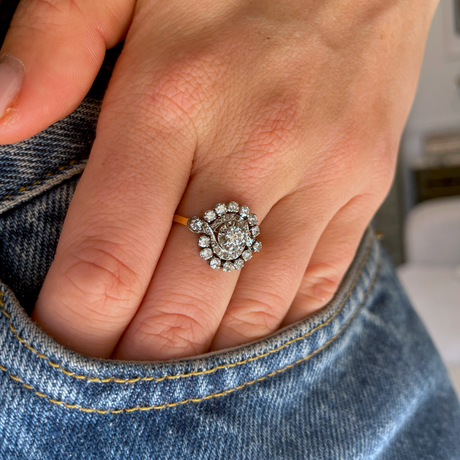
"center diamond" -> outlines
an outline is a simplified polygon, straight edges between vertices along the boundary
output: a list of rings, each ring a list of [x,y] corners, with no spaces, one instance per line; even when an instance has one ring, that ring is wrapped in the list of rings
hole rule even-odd
[[[236,222],[232,221],[224,224],[220,227],[218,234],[218,241],[221,247],[231,252],[239,252],[245,245],[247,237],[247,234],[242,226]]]

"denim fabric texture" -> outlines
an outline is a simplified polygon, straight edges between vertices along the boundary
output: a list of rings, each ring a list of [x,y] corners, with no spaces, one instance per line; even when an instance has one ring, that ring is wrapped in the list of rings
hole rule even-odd
[[[259,341],[237,347],[182,360],[144,363],[92,359],[69,350],[41,331],[28,317],[53,258],[65,215],[90,151],[102,97],[119,49],[109,54],[94,87],[75,112],[27,141],[0,148],[0,458],[5,460],[100,459],[275,459],[356,460],[360,459],[405,460],[460,460],[460,406],[440,357],[401,288],[391,264],[371,229],[366,232],[355,258],[334,299],[324,309]]]

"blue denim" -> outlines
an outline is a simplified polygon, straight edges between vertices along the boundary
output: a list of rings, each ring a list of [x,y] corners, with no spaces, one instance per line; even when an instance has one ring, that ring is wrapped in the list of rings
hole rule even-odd
[[[103,93],[119,49],[109,53],[98,79],[83,103],[72,114],[32,138],[21,143],[0,147],[0,456],[1,460],[103,459],[245,459],[386,460],[460,459],[460,406],[440,357],[402,290],[386,254],[370,229],[366,232],[354,260],[333,300],[318,313],[250,344],[181,360],[143,363],[92,359],[71,351],[44,333],[29,316],[51,263],[67,209],[89,155]]]

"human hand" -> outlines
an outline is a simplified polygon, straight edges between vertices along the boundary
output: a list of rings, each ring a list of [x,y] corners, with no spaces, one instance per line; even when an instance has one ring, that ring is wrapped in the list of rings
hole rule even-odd
[[[22,68],[9,56],[0,67],[11,91],[0,102],[3,112],[14,103],[1,121],[0,143],[12,143],[27,138],[71,112],[84,97],[96,75],[107,49],[127,37],[103,102],[93,149],[68,211],[55,256],[32,316],[47,333],[68,347],[91,356],[141,360],[166,359],[195,355],[254,341],[321,308],[330,300],[352,259],[363,232],[388,191],[392,179],[399,140],[415,90],[428,27],[436,4],[432,1],[339,0],[322,2],[307,0],[214,1],[200,0],[194,2],[138,0],[86,1],[21,1],[1,51],[23,61],[27,72],[16,100]],[[198,255],[196,236],[179,224],[172,224],[173,215],[201,215],[217,203],[234,200],[249,207],[259,218],[263,248],[239,271],[212,270]]]

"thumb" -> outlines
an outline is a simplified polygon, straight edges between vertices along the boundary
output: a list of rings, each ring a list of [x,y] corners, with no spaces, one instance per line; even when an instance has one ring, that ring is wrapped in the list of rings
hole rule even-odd
[[[90,88],[98,72],[104,58],[106,49],[113,47],[123,38],[129,25],[135,0],[63,0],[56,2],[45,0],[22,0],[18,6],[0,52],[0,144],[14,143],[30,137],[72,112],[83,99]]]

